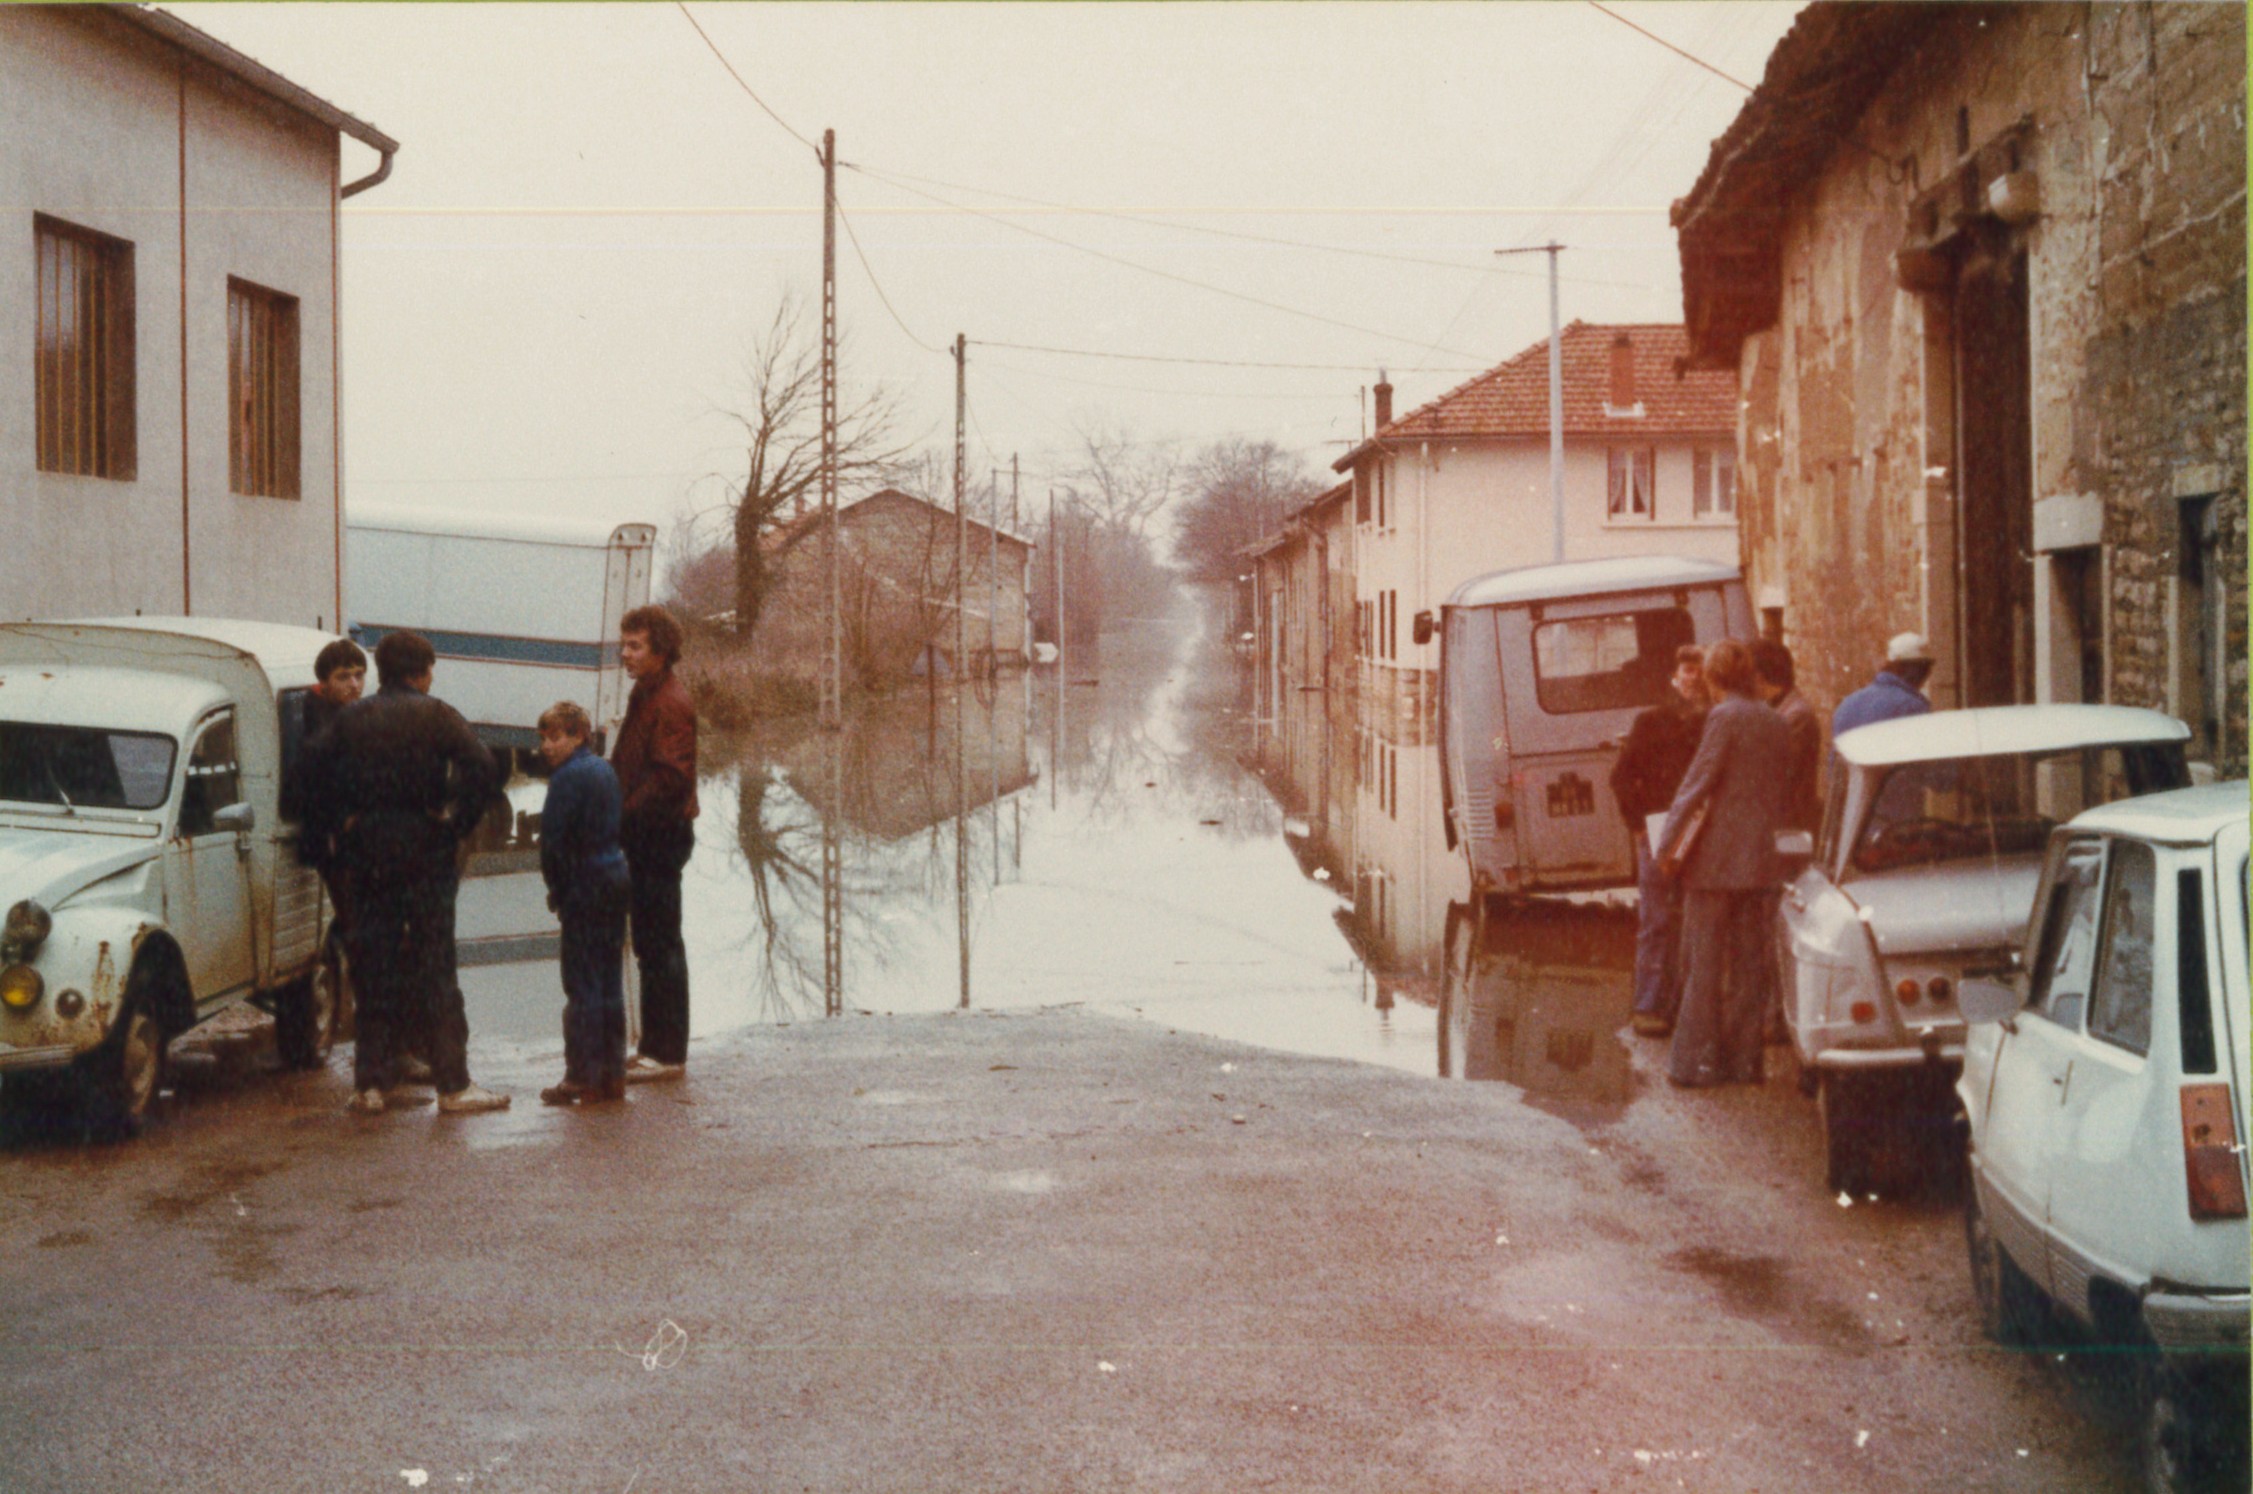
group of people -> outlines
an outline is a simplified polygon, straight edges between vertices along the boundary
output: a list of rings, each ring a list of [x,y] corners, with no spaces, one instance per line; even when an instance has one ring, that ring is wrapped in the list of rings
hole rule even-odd
[[[468,1026],[456,968],[455,907],[467,839],[502,787],[502,770],[459,713],[431,695],[437,655],[427,638],[405,630],[387,633],[375,644],[376,693],[363,694],[369,659],[355,642],[339,638],[318,655],[302,751],[285,787],[285,814],[299,821],[299,857],[324,877],[356,996],[353,1110],[378,1115],[417,1085],[434,1087],[442,1114],[504,1110],[511,1099],[472,1082],[467,1065]],[[697,816],[695,712],[673,669],[682,651],[682,629],[664,607],[631,610],[621,621],[621,663],[634,686],[608,762],[592,750],[593,722],[578,702],[557,702],[538,719],[540,752],[552,771],[542,819],[541,869],[561,930],[566,1073],[540,1097],[560,1105],[623,1100],[627,1082],[678,1078],[686,1071],[689,973],[681,933],[681,886]],[[642,988],[642,1033],[635,1056],[627,1058],[622,964],[629,919]]]
[[[1765,1042],[1780,1034],[1782,997],[1773,935],[1781,890],[1776,848],[1779,830],[1816,831],[1822,810],[1823,726],[1797,688],[1792,655],[1779,641],[1763,638],[1678,648],[1669,698],[1637,715],[1614,767],[1610,784],[1635,846],[1640,911],[1635,963],[1634,1031],[1645,1036],[1672,1036],[1668,1079],[1680,1087],[1761,1082]],[[1921,690],[1933,667],[1925,638],[1905,632],[1889,641],[1885,663],[1871,683],[1845,698],[1832,716],[1831,734],[1931,709]]]

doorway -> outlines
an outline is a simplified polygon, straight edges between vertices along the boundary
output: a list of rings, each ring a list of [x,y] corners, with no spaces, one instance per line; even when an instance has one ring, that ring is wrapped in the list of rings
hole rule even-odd
[[[1957,667],[1964,707],[2033,701],[2033,577],[2031,561],[2032,449],[2027,255],[1999,231],[1973,232],[1957,263],[1952,310],[1957,405],[1956,468],[1960,475],[1957,517]]]

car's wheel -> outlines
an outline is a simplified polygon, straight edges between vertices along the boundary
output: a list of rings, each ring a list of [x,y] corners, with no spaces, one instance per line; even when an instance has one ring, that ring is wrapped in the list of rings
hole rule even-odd
[[[99,1134],[115,1137],[135,1135],[152,1108],[162,1083],[167,1039],[160,1022],[145,1002],[132,1002],[102,1045],[92,1054],[88,1075],[94,1127]]]
[[[1982,1331],[1993,1341],[2012,1347],[2033,1342],[2040,1309],[2034,1287],[1997,1241],[1967,1161],[1964,1170],[1964,1224],[1971,1279]]]
[[[1831,1070],[1818,1074],[1817,1097],[1825,1155],[1827,1188],[1834,1192],[1863,1193],[1871,1187],[1871,1108],[1863,1085],[1846,1075]]]
[[[338,971],[324,960],[309,974],[284,989],[276,1004],[276,1043],[282,1062],[295,1069],[323,1068],[336,1038],[338,1009]]]

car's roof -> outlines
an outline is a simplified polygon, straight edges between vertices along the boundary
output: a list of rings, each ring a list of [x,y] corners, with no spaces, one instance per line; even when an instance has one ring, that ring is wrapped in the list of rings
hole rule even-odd
[[[2195,843],[2211,840],[2225,826],[2245,824],[2249,813],[2248,780],[2240,779],[2122,800],[2086,811],[2072,820],[2072,827],[2160,842]]]
[[[1640,556],[1546,564],[1492,572],[1463,582],[1446,600],[1447,607],[1480,607],[1561,598],[1627,593],[1689,585],[1710,585],[1739,580],[1737,568],[1721,562],[1678,556]]]
[[[2087,746],[2179,743],[2189,738],[2185,724],[2156,710],[2111,705],[2042,704],[1937,711],[1862,726],[1838,736],[1833,743],[1840,757],[1854,766],[1881,766],[1901,763],[2063,750]]]
[[[33,664],[0,666],[0,721],[96,727],[114,730],[155,732],[175,736],[187,729],[202,712],[230,701],[229,692],[215,682],[186,675],[118,668],[72,666],[61,669]]]
[[[29,632],[93,629],[116,630],[212,642],[254,658],[271,674],[279,670],[287,673],[310,672],[315,657],[339,635],[294,625],[235,619],[196,617],[131,617],[94,618],[16,625]]]

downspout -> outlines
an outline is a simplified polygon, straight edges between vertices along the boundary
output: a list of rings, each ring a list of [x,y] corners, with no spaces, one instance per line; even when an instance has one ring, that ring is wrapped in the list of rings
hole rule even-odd
[[[387,179],[392,169],[393,161],[399,147],[396,143],[376,146],[381,156],[377,169],[369,175],[341,187],[338,192],[339,199],[348,198],[379,185]]]
[[[179,347],[182,553],[182,614],[192,615],[190,480],[190,410],[188,353],[186,163],[186,130],[185,111],[186,59],[181,57],[177,71],[178,194],[178,282],[180,338]]]
[[[333,578],[334,629],[341,636],[347,629],[343,613],[344,520],[342,511],[340,217],[341,190],[336,186],[341,176],[339,158],[332,156],[331,251],[332,373],[330,397],[332,410]],[[388,171],[390,157],[386,155],[377,177]]]

